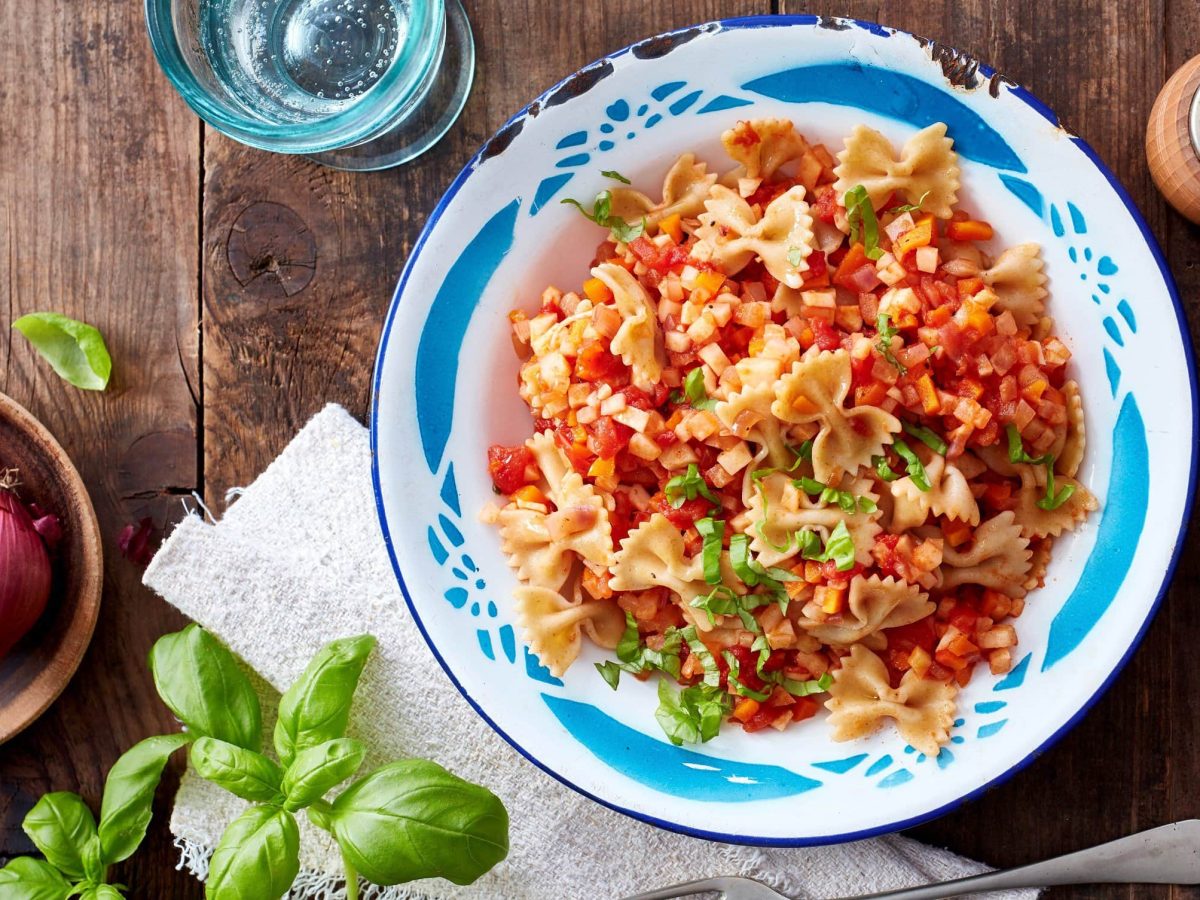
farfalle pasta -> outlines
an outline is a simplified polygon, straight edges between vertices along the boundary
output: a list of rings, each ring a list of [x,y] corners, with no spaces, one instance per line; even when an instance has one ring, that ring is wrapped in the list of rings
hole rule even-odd
[[[585,214],[605,230],[575,290],[545,289],[537,303],[509,315],[521,361],[517,390],[533,412],[533,436],[523,444],[489,447],[488,468],[505,505],[490,514],[518,580],[517,615],[531,650],[558,676],[587,657],[614,689],[623,677],[661,677],[659,720],[671,741],[711,739],[725,720],[751,732],[790,729],[825,710],[833,739],[852,741],[890,722],[912,746],[933,755],[950,739],[958,694],[983,662],[997,676],[1015,665],[1016,620],[1044,580],[1056,538],[1084,523],[1099,503],[1086,486],[1084,406],[1077,384],[1067,376],[1071,354],[1047,317],[1048,277],[1037,244],[1000,245],[989,222],[957,207],[961,176],[951,137],[940,123],[913,134],[900,149],[865,125],[850,133],[836,156],[782,118],[732,123],[720,137],[729,159],[716,165],[684,152],[665,174],[660,201],[623,182],[601,191]]]

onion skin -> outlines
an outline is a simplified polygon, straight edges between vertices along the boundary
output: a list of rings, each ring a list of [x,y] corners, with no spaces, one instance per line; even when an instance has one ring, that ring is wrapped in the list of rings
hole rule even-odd
[[[12,491],[0,488],[0,659],[33,627],[45,610],[51,591],[52,573],[49,555],[28,511]]]

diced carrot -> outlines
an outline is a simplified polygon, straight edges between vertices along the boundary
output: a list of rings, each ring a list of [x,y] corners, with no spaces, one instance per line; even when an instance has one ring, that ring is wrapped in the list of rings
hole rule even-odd
[[[989,505],[1002,509],[1007,508],[1012,496],[1012,485],[1008,482],[998,482],[989,484],[985,490],[983,497]]]
[[[863,266],[872,262],[866,255],[863,244],[855,242],[849,249],[838,265],[832,279],[834,284],[850,290],[858,291],[853,282],[849,280],[849,276]]]
[[[814,591],[814,600],[826,614],[833,615],[841,612],[844,606],[847,588],[843,585],[821,585]]]
[[[920,376],[916,382],[916,386],[924,412],[928,415],[935,415],[940,411],[941,405],[937,392],[930,375],[927,373]]]
[[[525,485],[511,495],[512,499],[516,501],[545,504],[547,499],[541,490],[535,485]]]
[[[681,244],[683,240],[683,235],[680,214],[676,213],[663,219],[659,224],[659,228],[660,232],[670,235],[673,241],[677,244]]]
[[[719,272],[712,270],[706,270],[698,274],[695,280],[695,289],[707,291],[710,296],[714,296],[725,281],[725,276]]]
[[[996,621],[1004,619],[1012,612],[1012,599],[1005,594],[991,589],[985,589],[981,603],[981,609],[986,616]]]
[[[975,277],[960,279],[957,283],[957,289],[960,297],[973,296],[985,287],[982,278]]]
[[[742,722],[746,722],[759,711],[760,703],[752,698],[742,698],[736,705],[733,712],[733,717]]]
[[[948,649],[938,650],[935,654],[935,659],[938,664],[956,673],[966,668],[969,664],[967,660],[955,654]]]
[[[972,529],[966,522],[958,520],[949,520],[942,526],[942,532],[947,543],[952,547],[957,548],[972,538]]]
[[[813,346],[816,341],[816,337],[812,329],[808,327],[805,327],[798,337],[799,342],[802,348],[806,350]]]
[[[611,598],[614,592],[609,583],[610,574],[606,571],[598,575],[585,565],[582,569],[581,581],[583,588],[592,598],[599,599]]]
[[[583,291],[586,297],[596,304],[604,303],[612,300],[613,296],[611,291],[605,283],[599,278],[590,278],[583,282]]]
[[[920,247],[932,245],[934,234],[934,219],[932,215],[926,215],[919,219],[913,228],[902,234],[893,244],[893,253],[898,260],[903,260],[906,255]]]
[[[953,317],[953,310],[948,306],[940,306],[932,309],[925,315],[925,322],[927,326],[937,328],[947,323]]]
[[[807,560],[804,566],[804,578],[807,583],[812,584],[819,584],[823,579],[823,571],[820,563],[811,560]]]
[[[970,378],[962,378],[959,383],[959,391],[960,395],[967,396],[974,400],[978,400],[985,392],[985,388],[978,380]]]
[[[923,677],[928,671],[933,662],[933,659],[927,650],[920,646],[914,646],[910,652],[908,658],[908,664],[911,669],[916,672],[919,677]]]
[[[948,648],[951,652],[958,656],[966,658],[978,652],[979,648],[964,634],[960,634],[952,639]]]
[[[760,337],[752,338],[748,346],[748,354],[751,356],[759,356],[764,348],[765,344],[764,340]]]
[[[798,413],[802,414],[816,413],[820,408],[810,398],[803,394],[799,394],[792,403],[792,407]]]
[[[588,471],[588,475],[594,477],[612,476],[615,472],[615,458],[597,458],[591,465]]]
[[[1038,379],[1025,386],[1022,390],[1022,394],[1030,404],[1037,404],[1048,387],[1048,382],[1043,379]]]
[[[992,226],[986,222],[974,220],[952,221],[946,226],[946,236],[952,240],[961,241],[983,241],[990,240],[994,234]]]
[[[887,395],[887,386],[879,382],[873,382],[869,385],[855,388],[855,405],[868,405],[877,406],[882,404]]]

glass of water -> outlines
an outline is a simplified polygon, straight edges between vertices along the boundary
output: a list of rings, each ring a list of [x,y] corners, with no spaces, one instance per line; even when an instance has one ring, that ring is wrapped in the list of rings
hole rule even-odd
[[[304,154],[328,166],[354,170],[382,169],[409,161],[436,143],[459,115],[470,89],[474,68],[474,47],[470,26],[459,0],[145,0],[151,43],[164,72],[194,111],[215,129],[245,144],[271,151]]]

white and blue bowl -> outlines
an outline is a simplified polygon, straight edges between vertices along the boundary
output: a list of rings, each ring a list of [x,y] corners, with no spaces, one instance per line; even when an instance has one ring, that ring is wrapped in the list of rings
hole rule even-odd
[[[372,424],[377,496],[382,527],[404,594],[436,658],[479,714],[533,763],[596,801],[663,828],[739,843],[798,846],[844,841],[903,828],[948,811],[1028,764],[1078,720],[1114,679],[1134,649],[1167,588],[1187,522],[1195,475],[1196,395],[1192,358],[1178,296],[1155,240],[1123,188],[1086,143],[1061,129],[1054,114],[1023,89],[960,53],[875,24],[810,17],[772,17],[718,22],[657,37],[603,58],[548,91],[502,128],[458,176],[433,212],[404,270],[384,328],[375,378]],[[715,169],[726,166],[718,136],[737,119],[789,117],[805,135],[836,150],[854,125],[865,122],[898,142],[934,121],[946,122],[963,166],[960,205],[994,224],[997,248],[1031,240],[1043,244],[1052,315],[1075,356],[1070,366],[1085,402],[1088,443],[1081,479],[1101,500],[1101,509],[1080,530],[1057,541],[1045,586],[1028,597],[1012,672],[996,679],[983,668],[961,694],[951,743],[934,759],[915,752],[891,728],[852,743],[833,743],[821,717],[783,732],[748,735],[731,726],[708,745],[676,749],[654,722],[655,688],[631,679],[613,693],[591,666],[605,654],[590,647],[562,680],[552,677],[522,644],[509,599],[515,581],[492,530],[476,514],[493,496],[484,455],[490,443],[516,443],[531,434],[531,416],[519,398],[507,314],[514,307],[534,309],[546,284],[577,288],[602,234],[560,199],[589,199],[607,184],[600,170],[617,170],[652,192],[678,153],[693,149]]]

